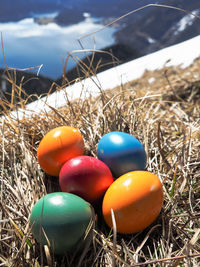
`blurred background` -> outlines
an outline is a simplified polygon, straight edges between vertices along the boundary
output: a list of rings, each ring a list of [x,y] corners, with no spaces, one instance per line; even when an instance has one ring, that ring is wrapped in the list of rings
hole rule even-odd
[[[107,24],[130,11],[148,4],[154,3],[174,6],[192,12],[193,14],[200,15],[200,5],[199,1],[193,0],[159,0],[155,1],[145,0],[19,0],[15,1],[11,0],[0,0],[0,32],[2,33],[3,47],[0,52],[0,82],[5,72],[5,59],[8,68],[23,69],[30,69],[29,74],[39,72],[44,82],[40,84],[40,91],[36,88],[34,92],[43,93],[53,80],[58,84],[62,84],[63,64],[69,53],[80,58],[85,60],[86,52],[73,53],[74,50],[91,49],[98,49],[110,52],[119,59],[119,64],[186,40],[200,34],[200,20],[190,14],[168,8],[158,7],[148,7],[126,17],[120,20],[108,27],[100,31]],[[98,65],[98,72],[113,66],[113,58],[110,54],[96,53],[94,60],[94,64]],[[74,70],[77,63],[71,56],[67,62],[65,70],[69,80],[75,79],[77,74]],[[1,89],[5,90],[5,82],[1,82]],[[34,88],[33,82],[25,85]],[[21,70],[18,81],[24,74]],[[86,35],[98,31],[98,33],[84,37]]]

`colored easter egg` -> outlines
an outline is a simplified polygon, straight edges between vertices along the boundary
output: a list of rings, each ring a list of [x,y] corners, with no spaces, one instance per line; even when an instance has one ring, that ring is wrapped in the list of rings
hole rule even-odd
[[[90,205],[85,201],[81,198],[75,195],[69,193],[59,192],[48,194],[41,198],[34,206],[31,213],[30,220],[31,225],[33,234],[36,240],[43,245],[48,245],[48,242],[50,242],[50,247],[52,251],[56,254],[63,254],[72,250],[83,237],[92,217],[92,213]]]
[[[163,199],[163,192],[162,185],[158,177],[154,174],[150,172],[144,171],[134,171],[123,175],[113,182],[106,192],[103,200],[102,209],[103,215],[106,222],[108,226],[112,228],[113,222],[112,224],[111,209],[113,210],[116,223],[117,231],[120,233],[126,234],[135,233],[143,230],[151,224],[156,219],[159,214],[162,207]]]
[[[100,140],[98,144],[97,151],[98,158],[104,162],[110,169],[114,177],[117,178],[122,175],[128,172],[138,170],[144,170],[146,165],[146,155],[144,147],[137,138],[127,133],[117,131],[113,131],[104,135]]]
[[[112,174],[107,165],[98,159],[90,156],[80,156],[72,159],[66,162],[62,167],[59,176],[59,183],[62,191],[72,193],[77,195],[81,197],[92,204],[96,204],[103,196],[108,187],[112,184],[113,180]]]
[[[61,168],[64,163],[68,160],[74,157],[78,156],[83,155],[84,151],[84,141],[82,136],[80,132],[76,128],[68,126],[62,126],[53,129],[46,134],[41,141],[38,148],[37,153],[38,161],[42,169],[48,174],[54,176],[58,176]]]

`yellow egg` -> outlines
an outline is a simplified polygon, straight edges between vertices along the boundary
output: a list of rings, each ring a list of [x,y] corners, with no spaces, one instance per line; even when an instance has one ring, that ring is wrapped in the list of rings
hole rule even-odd
[[[135,233],[141,231],[147,227],[156,219],[159,214],[162,207],[163,201],[163,192],[162,185],[158,177],[154,174],[150,172],[144,171],[133,171],[123,175],[113,182],[106,192],[103,201],[102,210],[104,218],[108,226],[112,228],[112,224],[111,209],[113,210],[116,222],[117,232],[126,234]]]

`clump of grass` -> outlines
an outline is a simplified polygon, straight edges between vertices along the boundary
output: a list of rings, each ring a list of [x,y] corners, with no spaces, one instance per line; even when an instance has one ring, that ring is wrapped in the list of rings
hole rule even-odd
[[[179,68],[167,68],[157,71],[145,73],[142,78],[114,89],[103,92],[96,98],[90,97],[86,99],[66,102],[66,106],[60,109],[26,118],[21,120],[13,119],[4,105],[4,115],[0,119],[0,144],[1,148],[0,161],[1,166],[0,183],[0,266],[161,266],[198,266],[200,254],[200,177],[200,105],[199,101],[200,93],[200,77],[199,68],[200,60],[196,60],[191,66],[183,70]],[[138,138],[144,144],[147,155],[147,170],[158,175],[163,183],[164,195],[164,203],[161,213],[154,223],[142,232],[130,235],[117,234],[115,228],[111,231],[104,223],[100,209],[96,211],[95,225],[88,234],[85,248],[81,253],[77,251],[60,257],[53,255],[48,247],[42,248],[34,239],[31,233],[29,219],[31,210],[35,202],[45,194],[56,191],[60,191],[58,180],[43,173],[38,164],[36,154],[38,145],[42,137],[51,129],[61,125],[69,125],[79,128],[85,140],[85,154],[95,157],[97,145],[100,138],[108,132],[117,130],[127,132]],[[154,77],[154,83],[149,83],[150,77]]]

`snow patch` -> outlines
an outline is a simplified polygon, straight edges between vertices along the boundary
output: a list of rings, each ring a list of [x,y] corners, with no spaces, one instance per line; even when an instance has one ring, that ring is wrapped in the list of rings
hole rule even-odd
[[[91,14],[87,12],[84,12],[83,15],[86,19],[87,18],[91,17]]]
[[[188,26],[191,26],[196,18],[196,17],[194,16],[199,14],[199,10],[195,10],[191,12],[192,14],[188,14],[183,17],[174,27],[174,29],[177,29],[174,31],[174,35],[176,35],[181,32],[185,30]],[[193,13],[195,15],[192,15]]]
[[[160,69],[165,66],[175,66],[179,65],[183,68],[185,68],[191,64],[196,58],[200,57],[200,35],[196,37],[181,43],[158,51],[153,53],[115,67],[102,72],[91,78],[88,78],[82,81],[69,86],[46,97],[40,99],[27,105],[25,109],[20,109],[11,113],[11,117],[15,119],[21,119],[25,117],[29,117],[35,114],[43,114],[45,117],[45,114],[52,110],[51,107],[56,108],[56,109],[65,106],[68,100],[73,100],[79,98],[84,99],[90,96],[99,96],[101,87],[101,91],[114,88],[121,85],[139,78],[143,75],[146,70],[152,71],[158,69]],[[154,82],[151,79],[150,82]]]
[[[156,40],[150,37],[148,37],[147,40],[150,44],[152,44],[156,42]]]

